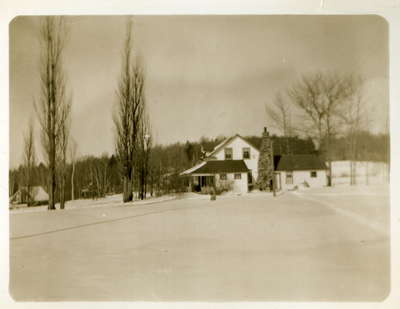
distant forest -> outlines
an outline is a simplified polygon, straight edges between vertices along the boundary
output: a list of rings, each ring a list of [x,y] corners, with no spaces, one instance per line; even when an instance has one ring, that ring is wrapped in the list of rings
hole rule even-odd
[[[223,140],[224,136],[213,138],[202,137],[199,141],[172,144],[168,145],[155,145],[151,150],[149,160],[149,171],[147,175],[147,182],[146,194],[156,196],[175,191],[183,190],[184,186],[178,174],[184,170],[192,166],[202,159],[202,150],[208,150],[212,149]],[[93,198],[102,197],[108,194],[119,193],[123,191],[119,163],[115,155],[104,154],[98,157],[92,156],[84,156],[77,159],[75,165],[74,188],[75,198]],[[348,145],[348,140],[344,137],[333,140],[333,161],[342,160],[374,161],[389,162],[389,136],[384,134],[375,135],[368,132],[360,132],[358,137],[359,149],[357,158],[351,158]],[[284,137],[272,135],[274,155],[295,154],[318,154],[312,140],[298,137]],[[24,182],[24,166],[22,165],[17,168],[10,170],[10,196],[14,194]],[[48,173],[45,164],[41,163],[32,168],[32,185],[46,187],[46,181]],[[65,188],[66,200],[71,200],[71,184],[72,164],[68,163],[66,169],[66,180]],[[261,145],[261,136],[245,136],[243,137],[256,147]]]

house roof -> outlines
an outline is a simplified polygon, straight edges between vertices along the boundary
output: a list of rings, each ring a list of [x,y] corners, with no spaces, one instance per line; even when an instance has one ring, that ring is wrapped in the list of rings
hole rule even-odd
[[[215,147],[212,151],[207,154],[209,156],[211,156],[217,152],[222,149],[229,143],[237,137],[242,139],[243,140],[251,146],[257,150],[259,150],[259,147],[257,147],[252,143],[247,140],[238,134],[237,134],[228,138],[227,138]]]
[[[327,168],[325,162],[319,157],[315,155],[284,155],[280,156],[276,156],[274,159],[275,169],[277,171],[284,171],[305,170],[322,170]]]
[[[238,173],[250,171],[249,170],[243,160],[211,160],[209,161],[205,161],[205,164],[204,164],[200,166],[196,169],[192,169],[190,173],[187,174],[205,174],[228,173]]]
[[[180,173],[180,175],[185,175],[190,174],[194,171],[200,168],[201,167],[206,164],[206,161],[201,161],[201,162],[190,168]]]

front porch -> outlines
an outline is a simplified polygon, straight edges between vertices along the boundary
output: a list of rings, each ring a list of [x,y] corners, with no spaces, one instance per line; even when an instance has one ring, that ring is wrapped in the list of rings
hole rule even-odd
[[[200,175],[192,174],[190,178],[189,176],[188,182],[189,192],[201,192],[206,188],[213,188],[215,185],[215,175],[213,174],[206,174]]]

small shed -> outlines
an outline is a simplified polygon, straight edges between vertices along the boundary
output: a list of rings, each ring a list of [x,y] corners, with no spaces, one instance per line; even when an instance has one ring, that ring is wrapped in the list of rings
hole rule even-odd
[[[307,154],[308,155],[289,155],[275,156],[274,160],[275,170],[277,177],[278,186],[283,189],[291,189],[296,186],[303,185],[307,187],[322,187],[328,184],[327,166],[323,159],[319,156]]]

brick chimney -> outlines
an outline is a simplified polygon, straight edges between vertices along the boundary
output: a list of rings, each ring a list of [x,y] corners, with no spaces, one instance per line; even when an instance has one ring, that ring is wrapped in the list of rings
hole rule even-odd
[[[273,148],[272,141],[270,137],[268,132],[267,127],[264,127],[261,144],[259,157],[258,164],[258,175],[257,184],[259,189],[264,191],[268,191],[272,190],[272,183],[274,170],[273,165]]]

